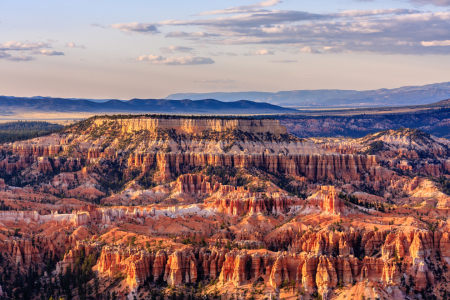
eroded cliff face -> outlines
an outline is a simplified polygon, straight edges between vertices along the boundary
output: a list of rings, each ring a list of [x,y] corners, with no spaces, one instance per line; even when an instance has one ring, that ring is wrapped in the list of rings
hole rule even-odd
[[[290,212],[290,210],[296,206],[301,205],[304,201],[296,197],[274,193],[262,194],[264,193],[252,193],[247,191],[237,192],[229,192],[229,189],[223,189],[215,198],[214,202],[212,203],[212,207],[221,213],[225,213],[230,215],[239,216],[243,214],[252,214],[269,213],[276,214],[278,213],[282,214]]]
[[[347,232],[324,231],[300,233],[288,251],[273,252],[265,250],[233,250],[213,248],[206,252],[202,249],[188,247],[168,253],[161,251],[157,253],[149,253],[143,250],[139,251],[128,248],[103,247],[98,264],[98,270],[110,276],[123,271],[126,275],[126,283],[135,290],[147,280],[154,281],[162,280],[170,285],[180,285],[194,283],[204,278],[217,279],[220,286],[231,284],[237,288],[262,278],[266,284],[275,289],[294,283],[291,288],[298,288],[309,294],[317,292],[326,300],[338,286],[346,287],[365,282],[375,284],[385,293],[390,294],[404,286],[404,281],[414,283],[414,290],[420,292],[435,283],[435,265],[440,259],[447,260],[448,234],[428,231],[417,231],[392,233],[375,231],[359,231],[351,230]],[[63,261],[69,261],[73,254],[69,253]],[[376,257],[372,255],[374,251],[381,254]],[[364,254],[358,258],[353,253]]]
[[[38,269],[49,260],[52,260],[56,257],[60,257],[64,252],[68,248],[74,247],[74,250],[70,250],[63,261],[58,262],[56,270],[58,274],[70,264],[74,265],[76,257],[80,255],[81,248],[87,254],[94,252],[95,246],[90,243],[85,243],[80,241],[81,237],[76,235],[70,236],[60,232],[55,231],[50,234],[37,234],[8,237],[0,247],[4,259],[11,262],[15,268],[24,270],[33,269]],[[11,217],[6,217],[4,221]]]
[[[327,116],[314,116],[305,114],[301,115],[282,116],[280,119],[282,124],[286,126],[289,133],[303,137],[323,137],[342,136],[361,137],[379,131],[386,131],[399,128],[414,128],[428,132],[436,136],[448,138],[448,120],[450,116],[448,111],[445,109],[437,111],[428,110],[421,113],[403,113],[393,114],[389,113],[383,114],[376,113],[372,114],[369,112],[363,114],[355,115],[337,114],[331,113]]]
[[[197,282],[199,267],[202,274],[206,271],[202,269],[202,263],[205,264],[205,269],[210,270],[210,265],[206,266],[207,260],[203,260],[204,252],[200,253],[200,259],[196,259],[199,255],[198,249],[191,249],[187,248],[168,254],[164,251],[159,251],[156,253],[150,253],[144,250],[117,246],[103,247],[98,263],[98,271],[107,275],[113,277],[122,272],[126,275],[126,283],[133,289],[143,285],[146,280],[157,282],[163,281],[170,285],[177,285],[193,283]]]
[[[118,124],[122,132],[132,133],[143,130],[154,131],[159,129],[163,130],[170,129],[182,134],[197,134],[206,131],[213,131],[220,132],[232,130],[238,130],[251,133],[259,133],[286,134],[286,127],[281,125],[278,120],[256,120],[236,119],[232,120],[220,119],[185,119],[173,118],[169,119],[153,118],[144,118],[134,118],[113,120],[104,118],[98,118],[94,120],[94,125],[100,127],[105,124],[112,126],[116,123]]]
[[[7,247],[6,251],[12,258],[16,265],[23,266],[29,266],[33,264],[36,265],[41,263],[41,257],[38,248],[34,246],[34,241],[27,239],[7,239],[6,242],[6,247]]]
[[[399,169],[403,171],[434,176],[441,176],[450,172],[450,143],[447,139],[439,138],[415,129],[402,128],[397,130],[388,130],[368,135],[362,138],[356,139],[332,138],[311,138],[311,140],[326,150],[343,154],[355,154],[359,153],[376,154],[381,162],[385,165],[393,169]]]
[[[356,283],[375,282],[380,289],[389,294],[403,288],[402,277],[406,277],[406,282],[414,282],[414,289],[419,293],[435,283],[436,265],[448,260],[449,234],[436,231],[422,230],[398,231],[342,228],[336,231],[334,225],[332,229],[295,232],[287,251],[274,252],[266,250],[232,250],[214,247],[206,251],[202,248],[194,247],[186,247],[180,250],[173,250],[153,252],[122,246],[103,246],[98,263],[98,271],[112,277],[120,273],[126,274],[125,282],[134,291],[148,281],[163,281],[170,285],[191,284],[206,278],[218,278],[220,284],[225,286],[229,283],[237,287],[244,286],[248,283],[261,278],[270,286],[275,289],[292,282],[299,288],[308,293],[318,292],[326,300],[338,286],[350,286]],[[89,253],[99,245],[78,242],[75,248],[69,251],[58,265],[57,270],[64,270],[64,266],[73,263],[80,252]],[[325,213],[332,213],[332,208],[325,203],[336,203],[338,196],[331,200],[326,200],[336,194],[332,187],[322,187],[311,199],[317,201],[318,195],[325,194],[323,209]],[[271,243],[266,239],[267,246]],[[135,216],[141,215],[135,212]]]
[[[321,208],[316,212],[322,212],[326,214],[336,215],[345,214],[345,209],[343,201],[339,198],[334,186],[322,186],[318,188],[317,192],[306,199],[302,199],[296,196],[291,196],[285,193],[255,192],[250,192],[241,188],[236,189],[231,186],[221,186],[217,193],[208,199],[205,203],[219,212],[234,216],[244,215],[271,214],[275,215],[279,214],[284,215],[289,215],[315,207]]]
[[[56,274],[64,274],[70,269],[76,266],[77,259],[83,257],[87,257],[98,252],[101,247],[100,243],[92,243],[92,242],[76,240],[75,245],[72,249],[72,245],[71,245],[61,261],[57,262],[56,267]]]
[[[186,174],[188,175],[181,175],[177,178],[176,187],[176,192],[197,195],[203,195],[205,194],[210,195],[216,192],[224,186],[221,184],[220,179],[215,176],[207,176],[202,174],[196,175]]]
[[[5,184],[30,183],[34,190],[58,196],[63,195],[93,200],[100,199],[112,193],[115,187],[113,183],[120,183],[122,191],[125,186],[137,192],[144,186],[178,181],[174,191],[180,194],[190,194],[194,197],[216,193],[226,185],[239,186],[236,175],[213,177],[189,174],[194,170],[209,168],[245,170],[257,169],[272,176],[294,179],[305,184],[312,184],[330,181],[360,185],[364,182],[377,190],[386,188],[393,176],[392,172],[380,166],[376,156],[356,154],[339,154],[327,151],[314,144],[286,134],[278,122],[273,120],[171,119],[129,118],[93,118],[67,129],[62,133],[11,144],[3,146],[7,153],[13,152],[0,161],[0,171],[12,178]],[[131,195],[137,201],[153,203],[159,200],[152,194]],[[131,196],[123,194],[107,200],[115,204],[126,202]]]
[[[198,167],[205,167],[209,166],[216,167],[241,168],[260,168],[270,173],[284,174],[287,176],[303,176],[312,181],[319,181],[324,179],[335,180],[341,180],[345,182],[358,181],[364,180],[363,174],[368,173],[374,179],[381,178],[384,174],[379,171],[376,156],[354,155],[326,154],[292,154],[284,155],[262,154],[236,154],[186,153],[148,153],[146,154],[137,154],[128,161],[129,166],[142,168],[143,172],[147,172],[155,168],[159,171],[158,175],[160,180],[170,180],[174,174],[181,174],[187,170]]]
[[[345,214],[345,207],[343,201],[339,199],[338,194],[334,186],[321,186],[319,190],[311,196],[308,199],[311,204],[318,204],[323,211],[330,214],[336,215],[341,214]]]
[[[450,201],[448,190],[446,141],[419,135],[408,145],[409,134],[384,132],[361,141],[320,139],[302,140],[284,133],[277,122],[246,120],[189,120],[114,117],[88,120],[57,134],[2,146],[0,165],[0,270],[12,278],[37,271],[42,285],[61,281],[62,290],[52,294],[53,298],[82,296],[84,286],[95,287],[95,274],[99,274],[99,293],[115,293],[118,298],[151,298],[151,291],[184,293],[194,297],[247,290],[258,300],[266,295],[287,299],[301,298],[343,299],[344,295],[369,298],[399,299],[437,296],[444,300],[450,275],[447,265],[450,261],[450,238],[447,218]],[[24,288],[14,285],[20,281],[1,278],[5,294],[23,293]],[[44,288],[32,292],[38,298],[51,298]]]

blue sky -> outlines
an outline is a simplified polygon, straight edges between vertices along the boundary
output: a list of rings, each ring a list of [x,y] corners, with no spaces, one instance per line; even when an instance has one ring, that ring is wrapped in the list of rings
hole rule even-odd
[[[176,0],[154,1],[45,1],[1,1],[0,22],[0,94],[16,96],[43,96],[89,98],[162,98],[172,93],[225,91],[272,91],[327,88],[363,90],[450,81],[450,0],[344,1],[281,0],[253,1],[186,1]]]

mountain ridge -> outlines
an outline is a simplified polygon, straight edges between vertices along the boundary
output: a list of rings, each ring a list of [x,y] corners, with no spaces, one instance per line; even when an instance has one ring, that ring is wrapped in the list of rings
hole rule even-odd
[[[282,91],[274,93],[268,92],[258,92],[254,91],[246,92],[180,93],[168,95],[166,99],[187,99],[196,100],[208,98],[213,98],[222,101],[233,101],[245,99],[250,101],[265,102],[285,106],[380,106],[416,105],[433,103],[445,99],[450,98],[450,82],[445,82],[441,83],[429,84],[421,86],[407,86],[391,89],[380,89],[360,91],[354,90],[323,89],[315,90],[304,90]]]
[[[260,103],[244,100],[232,102],[222,102],[214,99],[196,100],[176,100],[154,99],[132,99],[128,101],[118,100],[111,100],[104,102],[96,102],[84,99],[76,100],[71,100],[63,98],[33,98],[11,97],[0,96],[0,115],[11,114],[11,112],[29,111],[48,112],[81,112],[104,113],[121,113],[125,112],[130,113],[144,113],[148,112],[157,113],[221,113],[229,114],[257,113],[282,113],[295,112],[296,110],[266,103]]]

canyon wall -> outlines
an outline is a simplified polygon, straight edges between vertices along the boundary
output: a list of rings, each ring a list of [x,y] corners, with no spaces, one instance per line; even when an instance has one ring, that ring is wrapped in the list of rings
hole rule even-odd
[[[231,215],[239,216],[243,214],[254,214],[263,213],[282,214],[289,213],[293,207],[298,206],[305,203],[305,201],[295,196],[290,196],[278,193],[252,193],[247,191],[227,193],[219,191],[219,194],[212,204],[212,207],[221,213],[225,213]],[[234,187],[229,186],[232,190]],[[226,188],[227,186],[222,186]]]
[[[231,130],[239,130],[251,133],[265,133],[269,132],[273,134],[286,134],[286,127],[280,124],[279,120],[261,120],[239,119],[226,120],[224,119],[170,119],[148,118],[140,118],[120,119],[114,120],[103,118],[98,118],[94,120],[94,125],[101,126],[105,123],[112,124],[117,123],[121,127],[121,131],[124,132],[132,133],[136,131],[146,130],[153,131],[157,129],[173,129],[177,131],[177,133],[194,134],[202,133],[204,131],[216,131],[221,132]]]
[[[77,227],[90,224],[117,225],[121,222],[132,219],[142,223],[148,217],[153,217],[170,213],[174,217],[185,214],[211,208],[218,212],[236,216],[244,214],[258,214],[262,213],[277,214],[291,214],[306,205],[319,207],[321,211],[327,214],[337,215],[345,212],[344,204],[338,196],[334,186],[322,186],[312,195],[306,199],[302,199],[295,196],[290,196],[285,193],[273,192],[251,192],[242,187],[238,187],[216,183],[213,190],[209,184],[213,177],[202,175],[185,175],[182,180],[175,185],[174,190],[178,192],[200,194],[217,192],[213,197],[205,201],[203,205],[193,205],[189,207],[174,207],[170,209],[142,208],[108,208],[92,205],[82,206],[79,211],[75,210],[70,213],[64,213],[52,212],[44,216],[35,211],[0,211],[0,221],[7,220],[24,220],[28,222],[33,221],[41,224],[49,221],[64,222]],[[195,179],[197,183],[187,184],[182,182]]]
[[[278,173],[295,176],[303,175],[309,179],[314,181],[326,178],[332,180],[338,179],[346,181],[357,181],[362,179],[364,173],[369,173],[374,176],[382,176],[380,168],[379,170],[376,156],[331,154],[322,154],[318,155],[310,154],[294,154],[282,155],[260,154],[237,154],[191,153],[161,153],[151,152],[149,153],[137,153],[131,156],[128,161],[128,165],[132,167],[141,167],[144,171],[148,171],[152,168],[156,167],[162,174],[162,179],[169,179],[171,173],[175,174],[179,174],[186,168],[213,166],[214,167],[227,167],[246,168],[255,167],[264,169],[271,173]]]
[[[122,272],[126,275],[126,282],[133,289],[141,285],[147,280],[154,281],[164,281],[171,285],[178,285],[195,282],[202,278],[218,279],[220,284],[231,283],[237,287],[260,278],[275,289],[286,283],[294,282],[296,286],[310,294],[316,291],[326,300],[330,292],[339,285],[346,286],[365,281],[380,283],[389,292],[401,286],[402,276],[406,278],[406,282],[414,282],[416,291],[421,291],[435,282],[434,266],[429,260],[430,255],[441,255],[443,260],[449,259],[449,234],[422,230],[393,233],[385,231],[367,231],[363,232],[352,229],[348,232],[327,231],[315,232],[299,232],[288,251],[275,253],[264,250],[239,250],[221,249],[214,247],[207,251],[203,249],[188,247],[173,252],[161,250],[155,253],[122,246],[109,246],[103,247],[98,264],[99,272],[112,276]],[[382,253],[377,257],[355,257],[355,252],[371,255],[376,252]],[[67,253],[64,261],[72,260],[72,253]]]

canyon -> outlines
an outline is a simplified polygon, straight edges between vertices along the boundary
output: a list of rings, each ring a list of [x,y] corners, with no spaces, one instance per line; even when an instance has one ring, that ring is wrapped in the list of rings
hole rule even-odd
[[[283,122],[273,119],[115,115],[94,117],[81,121],[49,135],[1,145],[0,170],[0,269],[6,275],[0,277],[1,295],[9,298],[98,299],[235,299],[433,299],[446,299],[449,292],[450,232],[448,217],[450,206],[450,141],[415,129],[384,130],[360,138],[320,137],[299,138],[289,133]]]

